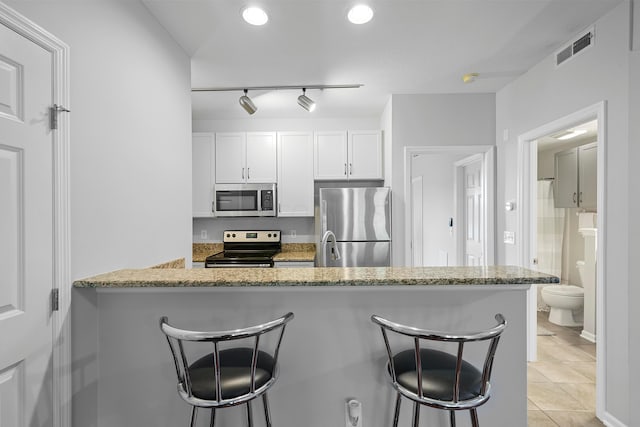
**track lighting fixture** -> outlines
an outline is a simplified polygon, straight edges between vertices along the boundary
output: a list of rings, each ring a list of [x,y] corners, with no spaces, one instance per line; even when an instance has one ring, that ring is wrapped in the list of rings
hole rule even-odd
[[[257,110],[257,108],[250,98],[247,95],[248,90],[244,88],[244,95],[242,95],[239,99],[239,103],[246,112],[251,115],[255,113]]]
[[[218,87],[196,88],[191,89],[192,92],[208,92],[231,91],[238,91],[242,90],[245,93],[239,99],[239,103],[248,114],[254,114],[257,110],[257,108],[251,99],[247,96],[248,90],[261,91],[292,90],[297,90],[301,89],[303,93],[297,99],[299,105],[309,112],[313,112],[316,108],[316,104],[313,100],[306,96],[306,90],[309,89],[323,90],[328,89],[354,89],[362,87],[364,84],[349,84],[335,85],[314,84],[310,85],[293,85],[271,86],[234,87]]]
[[[313,100],[306,96],[306,88],[302,88],[303,94],[298,97],[298,104],[302,107],[309,112],[313,112],[315,110],[316,106],[315,102]]]

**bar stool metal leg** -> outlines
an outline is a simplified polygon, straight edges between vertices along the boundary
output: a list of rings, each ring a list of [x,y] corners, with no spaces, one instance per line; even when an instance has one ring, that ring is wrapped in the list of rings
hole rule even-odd
[[[414,402],[414,406],[413,423],[413,427],[419,427],[419,426],[420,404],[418,402]]]
[[[471,417],[472,427],[479,427],[479,423],[477,414],[477,410],[475,408],[471,408],[473,409],[470,409],[470,413]]]
[[[270,414],[269,406],[268,401],[267,394],[266,392],[262,395],[264,410],[265,414],[266,426],[268,427],[272,427],[272,424]]]
[[[216,410],[215,408],[211,408],[211,414],[210,423],[210,427],[214,427],[215,426],[215,422]]]
[[[450,425],[451,427],[455,427],[456,425],[455,415],[455,411],[451,410],[450,413]]]
[[[197,415],[197,408],[196,406],[192,406],[192,409],[190,423],[190,427],[195,427],[196,423]]]
[[[251,401],[247,401],[246,403],[247,409],[247,415],[248,427],[253,427],[252,418],[252,414]]]
[[[401,394],[397,393],[395,408],[394,414],[393,427],[398,427],[399,416],[400,412],[401,398]]]

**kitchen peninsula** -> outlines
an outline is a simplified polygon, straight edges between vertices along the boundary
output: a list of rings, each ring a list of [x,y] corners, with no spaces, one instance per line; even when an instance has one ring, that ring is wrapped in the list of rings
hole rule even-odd
[[[495,313],[502,313],[509,323],[499,345],[494,366],[492,399],[478,411],[482,425],[526,425],[526,292],[533,283],[557,283],[558,278],[516,267],[496,266],[489,267],[402,268],[396,267],[249,269],[165,269],[121,270],[76,281],[74,285],[73,322],[74,336],[74,395],[83,408],[75,411],[78,425],[113,426],[151,425],[159,427],[188,424],[189,406],[178,397],[172,358],[158,326],[159,317],[166,315],[171,323],[188,329],[217,330],[232,329],[265,322],[292,310],[296,316],[286,329],[280,357],[281,375],[269,395],[274,424],[283,427],[320,427],[344,425],[344,402],[351,397],[360,400],[363,406],[363,426],[380,427],[391,424],[394,395],[384,374],[385,352],[380,331],[370,322],[370,315],[377,314],[399,322],[436,330],[469,331],[493,327]],[[217,421],[221,425],[244,425],[244,408],[234,408],[220,411]],[[420,416],[430,425],[445,423],[446,413],[425,408]],[[412,405],[404,404],[400,424],[408,425]],[[253,407],[257,426],[262,426],[261,404]],[[484,350],[475,352],[469,347],[469,357],[483,356]],[[468,416],[460,414],[459,425],[467,425]]]

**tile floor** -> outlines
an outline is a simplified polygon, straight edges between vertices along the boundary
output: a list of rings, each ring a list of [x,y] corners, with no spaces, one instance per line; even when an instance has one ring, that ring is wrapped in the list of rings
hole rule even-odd
[[[548,312],[538,312],[538,325],[546,330],[538,333],[538,361],[528,363],[528,427],[581,427],[604,426],[595,416],[595,388],[596,354],[595,344],[583,339],[579,335],[582,328],[570,328],[558,326],[548,322]],[[541,333],[548,333],[554,335],[541,335]]]

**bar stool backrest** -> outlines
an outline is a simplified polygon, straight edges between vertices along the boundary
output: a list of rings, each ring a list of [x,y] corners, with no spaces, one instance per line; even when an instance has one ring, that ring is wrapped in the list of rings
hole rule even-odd
[[[393,386],[404,395],[415,401],[443,409],[468,409],[478,406],[488,400],[490,392],[490,379],[495,355],[500,337],[506,326],[506,321],[502,314],[496,314],[495,319],[499,324],[490,329],[478,332],[456,333],[421,329],[411,326],[405,325],[388,320],[377,315],[373,315],[371,319],[374,323],[380,326],[388,356],[388,369]],[[453,401],[438,401],[423,395],[423,361],[421,355],[421,349],[428,344],[422,341],[431,341],[457,343],[457,348],[454,380],[451,385]],[[464,363],[463,354],[465,342],[489,341],[488,349],[484,358],[480,391],[479,395],[472,399],[460,401],[460,381]],[[394,360],[394,353],[390,344],[389,332],[412,338],[417,378],[417,393],[408,390],[397,382]]]
[[[174,361],[178,382],[179,389],[183,398],[192,404],[203,407],[222,407],[236,405],[253,399],[271,386],[277,377],[278,359],[279,351],[286,325],[295,316],[290,312],[281,317],[266,323],[239,329],[220,331],[195,331],[176,328],[168,323],[168,318],[165,316],[160,319],[160,327],[167,339]],[[250,368],[250,387],[248,393],[229,399],[223,399],[221,375],[220,352],[224,350],[222,346],[233,346],[234,342],[241,344],[249,342],[252,353]],[[215,399],[204,401],[193,394],[189,368],[194,358],[184,349],[188,342],[210,343],[214,349],[211,355],[213,359],[211,381],[215,383]],[[256,372],[261,351],[261,338],[266,334],[271,332],[277,334],[274,349],[269,354],[273,360],[271,368],[273,370],[271,379],[256,390]],[[207,353],[211,351],[210,346]]]

